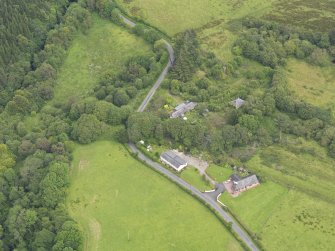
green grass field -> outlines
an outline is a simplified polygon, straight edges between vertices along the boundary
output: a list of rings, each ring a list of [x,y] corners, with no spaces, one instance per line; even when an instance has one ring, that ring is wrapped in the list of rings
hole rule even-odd
[[[333,109],[335,112],[335,67],[331,65],[327,67],[320,67],[311,65],[305,62],[291,59],[286,67],[288,71],[289,86],[299,98],[304,100],[309,103],[319,106]]]
[[[242,0],[210,0],[206,1],[198,0],[163,0],[159,1],[151,0],[117,0],[118,4],[131,15],[138,17],[156,26],[171,35],[172,35],[190,28],[198,28],[203,26],[209,28],[213,25],[217,25],[218,19],[225,23],[232,20],[250,16],[257,17],[261,17],[266,20],[275,21],[286,24],[299,26],[310,29],[328,31],[335,26],[335,2],[332,0],[324,0],[320,1],[310,0]]]
[[[236,40],[238,36],[228,29],[226,24],[222,23],[215,26],[206,29],[202,29],[197,33],[201,43],[201,46],[204,50],[214,52],[217,57],[225,62],[227,62],[233,59],[232,49],[233,45]]]
[[[332,250],[335,244],[334,238],[335,230],[335,209],[333,204],[322,201],[295,190],[290,190],[269,180],[256,188],[248,191],[235,198],[226,193],[220,197],[220,201],[227,205],[249,230],[255,233],[266,250]]]
[[[84,232],[85,240],[84,250],[201,250],[241,250],[240,246],[213,214],[203,205],[171,182],[131,157],[122,145],[113,142],[101,141],[90,145],[78,146],[75,151],[72,166],[72,177],[67,204],[71,216],[78,221]]]
[[[334,250],[335,242],[335,210],[334,205],[311,197],[303,193],[291,190],[285,197],[282,203],[274,213],[273,213],[260,233],[264,246],[269,250]]]
[[[231,211],[238,216],[239,220],[240,220],[247,226],[249,230],[255,233],[259,233],[264,227],[267,222],[269,217],[279,206],[283,200],[287,195],[288,189],[275,183],[268,181],[255,188],[250,190],[243,193],[239,196],[235,198],[231,197],[230,193],[223,193],[219,198],[221,202],[228,206]]]
[[[253,16],[263,14],[271,5],[272,1],[260,0],[247,0],[243,1],[239,0],[210,0],[206,1],[200,0],[169,0],[171,1],[163,0],[159,1],[151,0],[135,0],[131,1],[117,0],[118,4],[120,5],[131,15],[139,17],[171,35],[178,33],[190,28],[198,28],[205,25],[209,26],[216,25],[218,19],[227,22],[233,19],[243,17],[252,14]]]
[[[204,192],[205,191],[212,190],[214,187],[205,180],[204,179],[199,173],[197,169],[191,167],[187,167],[189,168],[184,169],[180,175],[180,177],[190,184],[199,189],[199,190]]]
[[[335,202],[335,187],[334,182],[335,178],[334,165],[334,160],[327,156],[327,151],[316,143],[303,140],[304,139],[289,139],[288,147],[275,146],[271,146],[261,150],[249,161],[246,163],[249,169],[258,174],[280,183],[286,186],[295,188],[301,191],[333,203]]]
[[[87,35],[79,34],[73,42],[66,59],[58,74],[58,79],[55,88],[55,96],[52,102],[63,102],[72,97],[80,98],[90,93],[95,85],[97,85],[100,76],[107,71],[112,71],[116,75],[127,59],[134,56],[152,52],[150,46],[143,40],[136,36],[131,34],[122,28],[113,24],[109,21],[101,19],[97,15],[93,15],[93,25],[89,30]]]
[[[231,175],[233,174],[233,170],[231,168],[219,166],[214,164],[212,164],[206,169],[206,173],[212,178],[216,181],[218,182],[222,182],[228,180]]]

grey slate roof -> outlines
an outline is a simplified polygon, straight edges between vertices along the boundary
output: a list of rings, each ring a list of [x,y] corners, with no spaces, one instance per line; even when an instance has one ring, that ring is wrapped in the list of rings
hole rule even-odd
[[[236,182],[241,180],[241,177],[239,175],[235,174],[232,174],[234,175],[230,175],[232,176],[230,177],[232,181],[235,181]]]
[[[244,105],[245,101],[243,99],[239,98],[237,98],[237,99],[229,103],[232,105],[237,109]]]
[[[259,184],[259,182],[256,175],[253,174],[253,175],[248,176],[237,181],[233,181],[233,188],[235,191],[239,191],[239,190],[243,189],[252,185]]]
[[[172,151],[168,151],[161,154],[161,158],[168,162],[172,165],[177,169],[181,166],[186,165],[187,165],[187,162]]]
[[[192,102],[187,102],[180,104],[175,108],[173,113],[172,113],[170,117],[172,118],[176,118],[181,116],[187,112],[193,110],[197,104],[198,103]]]

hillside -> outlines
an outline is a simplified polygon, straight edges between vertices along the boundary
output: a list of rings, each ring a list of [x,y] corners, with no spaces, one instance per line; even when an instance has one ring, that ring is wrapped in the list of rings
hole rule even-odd
[[[335,170],[335,6],[332,0],[313,1],[289,0],[193,0],[143,0],[17,1],[0,0],[0,193],[0,250],[167,250],[221,250],[330,250],[334,250]]]

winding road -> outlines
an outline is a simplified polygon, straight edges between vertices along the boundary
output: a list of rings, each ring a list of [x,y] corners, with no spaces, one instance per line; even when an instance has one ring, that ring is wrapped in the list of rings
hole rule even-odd
[[[138,158],[143,161],[155,170],[160,173],[167,177],[174,182],[188,190],[194,195],[196,196],[206,204],[207,204],[217,212],[226,222],[231,222],[233,230],[239,237],[248,247],[251,251],[260,251],[247,234],[235,221],[217,202],[217,198],[224,190],[223,184],[218,184],[216,190],[210,193],[202,193],[196,188],[189,184],[179,177],[158,163],[153,161],[147,157],[138,149],[134,143],[128,143],[130,148],[133,153],[137,154]],[[140,106],[137,111],[139,112],[143,112],[149,103],[158,88],[167,75],[169,70],[172,66],[175,60],[174,51],[172,47],[169,43],[165,41],[169,55],[169,61],[167,65],[164,69],[155,83]],[[128,25],[131,27],[137,26],[134,22],[121,15],[121,19]]]
[[[164,69],[147,95],[139,107],[137,111],[139,112],[143,112],[152,98],[156,91],[167,75],[169,70],[172,66],[175,60],[174,51],[172,47],[168,42],[164,41],[166,45],[169,55],[169,60],[167,65]]]

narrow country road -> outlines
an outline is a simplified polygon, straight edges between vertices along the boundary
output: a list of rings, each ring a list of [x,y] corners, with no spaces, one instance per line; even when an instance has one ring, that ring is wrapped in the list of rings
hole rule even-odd
[[[214,201],[214,199],[206,194],[201,192],[197,189],[173,173],[168,170],[158,163],[153,161],[147,157],[142,153],[140,151],[133,143],[129,143],[128,145],[133,152],[137,154],[138,158],[143,161],[154,169],[179,185],[185,188],[200,199],[205,203],[209,205],[227,222],[231,222],[233,231],[237,233],[237,234],[249,248],[250,250],[254,251],[258,251],[258,249],[251,239],[242,229],[239,225],[235,223],[234,219],[224,211],[220,205],[216,201],[216,197]]]
[[[169,43],[165,41],[166,46],[169,54],[169,60],[167,65],[164,69],[155,83],[145,98],[142,103],[139,107],[137,111],[139,112],[143,112],[152,98],[158,88],[167,75],[169,70],[172,66],[175,60],[174,51],[172,47]]]
[[[209,205],[227,222],[231,222],[233,231],[237,234],[242,241],[247,245],[250,250],[255,251],[259,251],[259,250],[252,240],[242,229],[227,212],[224,211],[222,207],[218,204],[215,197],[225,190],[220,185],[215,192],[209,194],[203,193],[191,185],[186,182],[182,179],[158,163],[153,161],[147,157],[138,149],[134,143],[128,143],[130,148],[133,153],[137,154],[138,158],[143,161],[157,171],[167,177],[174,182],[188,190],[190,190],[192,194],[196,196],[205,203]],[[172,47],[169,43],[165,41],[169,55],[169,61],[167,65],[164,69],[144,100],[140,106],[137,111],[139,112],[143,112],[152,98],[158,88],[167,75],[169,70],[172,66],[175,60],[174,51]],[[131,27],[137,26],[134,22],[121,15],[122,20]]]

